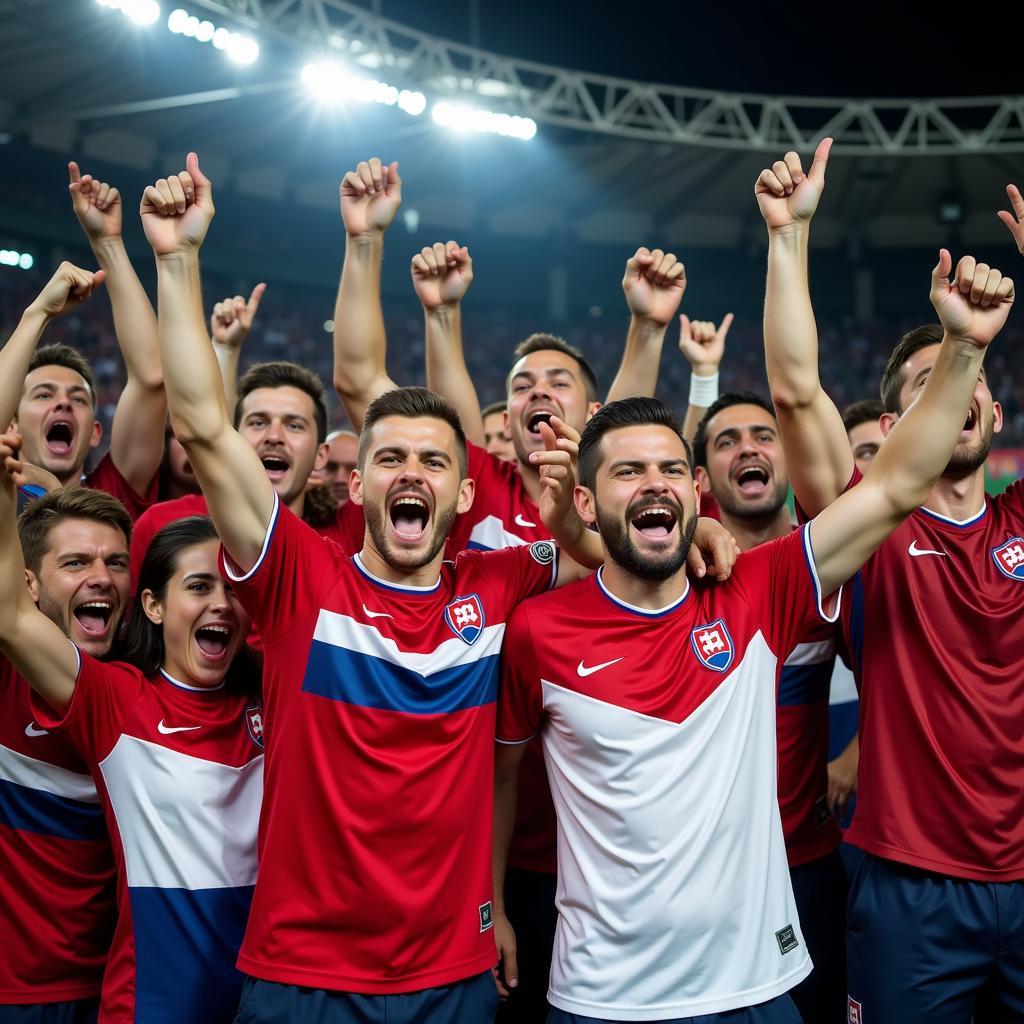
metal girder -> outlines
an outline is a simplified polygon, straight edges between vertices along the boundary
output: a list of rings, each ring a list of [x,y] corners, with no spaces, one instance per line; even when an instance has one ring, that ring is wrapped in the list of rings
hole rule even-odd
[[[342,0],[191,0],[192,4],[214,11],[259,32],[301,44],[331,49],[350,60],[367,75],[426,92],[430,98],[458,98],[533,118],[540,123],[625,138],[750,151],[810,150],[825,134],[835,137],[837,152],[866,155],[998,154],[1024,152],[1024,95],[974,98],[853,100],[725,93],[602,76],[503,56],[415,30]]]

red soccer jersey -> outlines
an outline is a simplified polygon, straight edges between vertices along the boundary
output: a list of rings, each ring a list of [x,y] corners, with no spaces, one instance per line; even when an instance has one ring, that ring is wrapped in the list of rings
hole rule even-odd
[[[1002,496],[988,497],[979,513],[961,524],[920,508],[885,542],[853,580],[842,618],[861,694],[858,802],[848,840],[875,855],[946,875],[982,881],[1024,880],[1024,673],[1020,664],[1024,637],[1024,482],[1016,481]]]
[[[126,508],[133,522],[139,519],[156,501],[159,484],[159,474],[155,474],[144,495],[139,495],[125,479],[115,465],[111,456],[108,452],[90,473],[83,475],[82,486],[92,489],[104,491],[122,502]]]
[[[243,578],[222,565],[263,638],[267,733],[266,794],[261,825],[260,872],[239,969],[272,982],[359,993],[400,993],[448,984],[488,969],[497,960],[491,929],[491,839],[494,725],[499,651],[508,614],[517,602],[550,586],[556,555],[550,542],[491,553],[470,552],[443,566],[438,583],[428,588],[399,587],[380,580],[277,504],[261,559]]]
[[[98,796],[87,765],[64,739],[39,727],[30,704],[30,688],[5,657],[0,660],[0,898],[0,1004],[36,1004],[97,997],[114,928],[114,861]]]

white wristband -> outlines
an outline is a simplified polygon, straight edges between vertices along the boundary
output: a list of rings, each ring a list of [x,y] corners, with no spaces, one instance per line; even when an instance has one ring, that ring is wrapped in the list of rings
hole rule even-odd
[[[702,376],[691,374],[690,382],[689,405],[701,408],[708,408],[719,398],[719,376],[717,372],[710,376]]]

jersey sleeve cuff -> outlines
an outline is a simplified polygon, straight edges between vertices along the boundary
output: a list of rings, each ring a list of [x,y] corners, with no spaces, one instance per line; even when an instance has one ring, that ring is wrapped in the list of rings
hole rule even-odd
[[[71,718],[79,692],[79,684],[81,680],[83,665],[81,652],[70,638],[66,638],[75,653],[77,661],[75,690],[68,704],[63,713],[59,713],[37,692],[33,689],[29,689],[30,705],[35,721],[40,727],[49,731],[58,731],[68,723]]]
[[[241,583],[249,581],[258,571],[265,561],[279,517],[280,509],[280,500],[275,491],[274,498],[274,503],[269,523],[266,530],[261,550],[253,566],[246,572],[241,572],[227,551],[222,545],[222,566],[225,574],[232,582]]]
[[[830,623],[836,623],[840,613],[843,589],[842,584],[834,593],[827,595],[823,594],[812,549],[809,523],[802,528],[802,541],[807,565],[812,580],[818,614],[823,621]]]

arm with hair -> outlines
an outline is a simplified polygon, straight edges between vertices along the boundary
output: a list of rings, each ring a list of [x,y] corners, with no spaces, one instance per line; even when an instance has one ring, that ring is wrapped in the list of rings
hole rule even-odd
[[[627,262],[622,286],[631,314],[631,319],[621,363],[607,395],[607,402],[635,396],[653,396],[656,390],[661,353],[668,324],[675,314],[686,288],[685,266],[673,254],[641,247]]]
[[[446,398],[455,406],[468,441],[480,447],[485,445],[483,423],[477,391],[466,366],[463,348],[461,318],[461,303],[473,279],[472,260],[467,249],[450,240],[446,245],[439,243],[424,248],[413,257],[411,271],[414,288],[424,310],[425,324],[426,377],[427,387]]]
[[[361,430],[367,407],[375,398],[396,386],[388,375],[386,365],[386,336],[381,301],[380,283],[384,233],[401,204],[401,184],[397,163],[384,165],[374,157],[346,174],[340,186],[341,212],[346,231],[346,249],[334,315],[334,384],[355,430]]]
[[[23,554],[18,534],[16,514],[17,504],[16,488],[21,482],[22,467],[19,460],[20,438],[14,434],[1,434],[0,439],[0,648],[16,669],[55,711],[63,712],[70,703],[74,693],[78,670],[78,656],[74,647],[58,626],[39,610],[28,592]]]
[[[159,312],[159,339],[174,432],[187,451],[219,535],[231,558],[244,573],[253,567],[261,553],[276,501],[273,488],[254,449],[233,428],[226,409],[220,371],[206,330],[199,270],[199,250],[214,212],[211,184],[202,173],[195,154],[188,154],[188,170],[146,188],[141,209],[144,229],[157,258]]]

